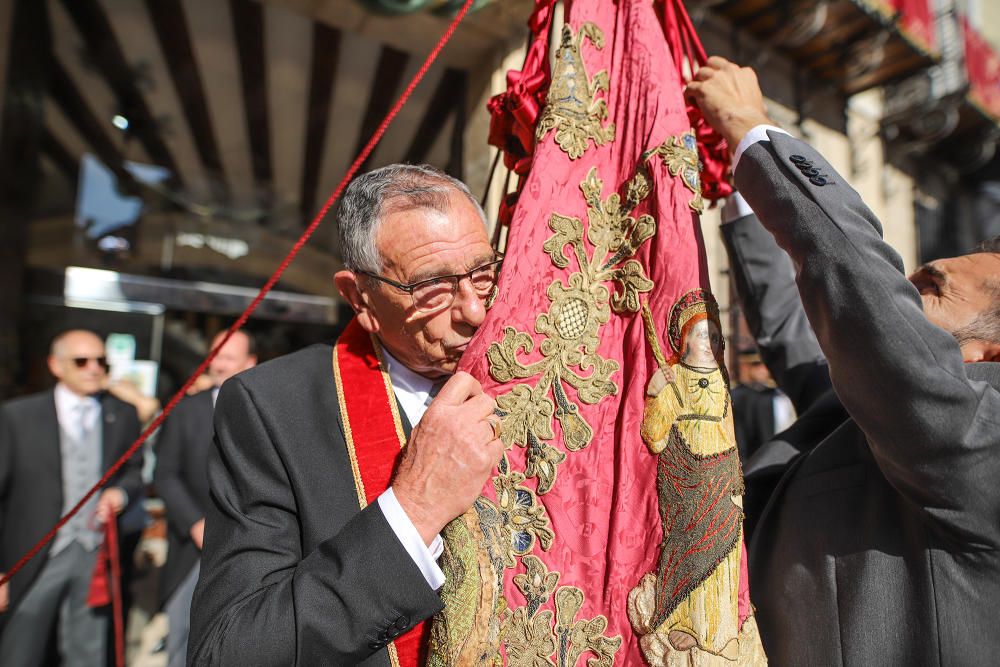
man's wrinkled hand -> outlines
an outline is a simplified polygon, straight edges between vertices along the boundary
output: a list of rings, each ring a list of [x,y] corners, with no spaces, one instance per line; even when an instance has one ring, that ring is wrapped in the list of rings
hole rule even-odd
[[[756,73],[750,67],[741,67],[719,56],[713,56],[697,71],[692,82],[687,85],[685,94],[698,105],[708,123],[726,139],[733,152],[742,138],[753,128],[762,124],[774,124],[768,117]]]
[[[96,516],[99,523],[103,525],[109,520],[117,515],[124,509],[126,497],[122,489],[116,487],[112,487],[105,490],[99,498],[96,510]]]
[[[446,382],[412,433],[392,484],[395,496],[425,542],[429,544],[447,523],[469,509],[478,497],[503,452],[503,445],[496,437],[488,419],[494,414],[495,401],[484,393],[479,382],[467,373],[459,372]]]

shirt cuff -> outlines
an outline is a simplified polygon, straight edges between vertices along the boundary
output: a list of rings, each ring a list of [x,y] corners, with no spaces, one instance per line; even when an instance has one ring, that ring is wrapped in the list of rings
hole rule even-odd
[[[443,551],[443,542],[439,534],[435,537],[430,546],[425,545],[423,540],[419,533],[396,498],[391,486],[377,498],[377,502],[391,528],[432,589],[437,590],[441,588],[445,581],[445,575],[435,562]]]
[[[737,146],[734,155],[732,162],[732,172],[735,173],[739,161],[744,151],[752,145],[762,141],[769,141],[767,131],[773,131],[785,134],[789,134],[781,128],[770,125],[762,124],[756,126],[746,133]]]
[[[728,224],[753,213],[749,205],[739,192],[734,190],[732,194],[727,197],[722,209],[721,220],[722,224]]]

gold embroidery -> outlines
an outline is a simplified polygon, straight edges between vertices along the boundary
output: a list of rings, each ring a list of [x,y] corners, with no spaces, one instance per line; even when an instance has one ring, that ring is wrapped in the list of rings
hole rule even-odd
[[[649,215],[632,216],[632,211],[651,193],[651,183],[641,168],[626,185],[624,198],[617,191],[602,199],[603,184],[594,167],[579,186],[588,205],[587,239],[595,250],[589,255],[584,239],[584,225],[580,219],[553,213],[548,224],[554,233],[542,246],[556,267],[567,268],[574,259],[578,270],[569,274],[565,283],[557,278],[546,291],[551,304],[548,311],[537,316],[534,330],[544,336],[538,348],[543,358],[527,364],[518,357],[533,351],[535,343],[529,334],[506,326],[501,340],[490,345],[487,351],[491,375],[499,382],[538,377],[536,385],[518,384],[497,398],[498,409],[503,413],[503,442],[508,446],[515,444],[527,447],[525,476],[538,478],[537,493],[548,493],[556,479],[558,466],[567,456],[545,442],[554,438],[552,419],[559,421],[567,451],[577,451],[589,445],[594,430],[579,413],[579,406],[567,394],[566,384],[576,389],[577,400],[593,405],[620,390],[611,377],[620,368],[617,361],[599,356],[600,327],[609,321],[612,310],[621,313],[639,311],[639,294],[650,291],[653,286],[640,263],[630,258],[655,232],[655,220]],[[613,294],[606,283],[618,286]]]
[[[646,152],[644,160],[655,154],[661,157],[670,174],[675,177],[680,175],[684,184],[694,195],[689,202],[689,207],[700,214],[704,209],[704,202],[701,191],[700,176],[701,164],[697,148],[697,140],[693,131],[689,131],[677,136],[673,136],[669,138],[656,148]]]
[[[615,123],[601,124],[608,116],[606,100],[597,98],[598,92],[607,92],[609,88],[609,78],[606,70],[599,71],[592,78],[588,78],[581,52],[582,39],[585,35],[597,49],[604,49],[604,33],[593,23],[585,22],[575,36],[569,23],[563,25],[560,45],[556,53],[554,69],[545,107],[536,128],[536,139],[540,142],[549,131],[555,130],[555,142],[573,160],[580,158],[585,152],[590,139],[598,147],[614,139]]]
[[[493,480],[497,502],[481,496],[472,509],[446,526],[444,533],[445,548],[440,564],[447,580],[441,595],[446,609],[435,617],[429,648],[428,667],[443,667],[449,665],[490,665],[499,657],[498,648],[502,639],[500,621],[506,610],[506,601],[503,595],[503,571],[515,567],[517,558],[529,553],[537,541],[544,550],[551,546],[554,535],[544,508],[538,502],[534,492],[520,484],[526,479],[522,473],[510,471],[506,456],[499,465],[500,473]]]
[[[604,635],[608,622],[605,616],[599,615],[592,619],[576,620],[584,601],[584,593],[575,586],[557,587],[560,576],[559,572],[549,572],[543,562],[535,556],[527,555],[523,559],[527,572],[514,576],[514,582],[527,600],[527,604],[517,609],[506,617],[504,627],[508,664],[517,667],[538,667],[552,665],[559,667],[575,667],[581,655],[589,651],[595,656],[586,662],[593,667],[609,667],[614,664],[614,657],[622,642],[621,636],[608,637]],[[539,609],[555,593],[555,612]]]

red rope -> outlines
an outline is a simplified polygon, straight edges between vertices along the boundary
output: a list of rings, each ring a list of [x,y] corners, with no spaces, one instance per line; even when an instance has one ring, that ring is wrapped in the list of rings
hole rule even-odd
[[[466,0],[425,61],[350,167],[340,183],[327,200],[276,270],[266,282],[252,302],[228,330],[225,336],[210,352],[184,384],[173,396],[156,419],[146,427],[139,437],[120,458],[65,516],[0,579],[0,585],[5,584],[54,537],[60,528],[85,505],[94,494],[103,487],[138,450],[150,435],[157,429],[215,357],[231,336],[243,326],[306,243],[358,170],[368,157],[394,119],[447,43],[475,0]]]

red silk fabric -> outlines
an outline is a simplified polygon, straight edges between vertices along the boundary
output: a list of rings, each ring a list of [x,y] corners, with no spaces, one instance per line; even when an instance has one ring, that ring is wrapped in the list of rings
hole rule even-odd
[[[644,158],[646,152],[693,129],[711,145],[699,147],[703,161],[711,165],[711,176],[702,175],[718,195],[727,193],[725,148],[685,103],[678,53],[705,59],[681,4],[671,0],[657,9],[647,0],[576,0],[568,5],[566,20],[576,35],[586,21],[596,24],[604,34],[604,48],[582,39],[581,58],[589,79],[602,69],[609,73],[609,91],[597,95],[607,102],[608,116],[601,124],[615,123],[614,139],[599,147],[590,141],[582,157],[571,160],[549,132],[538,142],[512,109],[529,109],[537,121],[540,93],[549,87],[538,79],[548,73],[548,63],[539,64],[535,50],[529,51],[524,72],[508,74],[510,89],[494,101],[492,143],[521,151],[508,156],[507,164],[523,177],[512,219],[497,298],[463,358],[462,367],[480,380],[488,393],[498,397],[520,384],[536,385],[534,376],[503,383],[491,377],[487,348],[503,339],[505,326],[531,335],[533,349],[517,353],[526,365],[543,359],[539,349],[544,337],[536,332],[536,317],[550,310],[549,286],[556,280],[566,285],[569,274],[578,268],[573,259],[568,268],[557,268],[542,246],[554,234],[548,223],[553,214],[577,218],[588,228],[588,206],[579,187],[593,167],[602,182],[601,200],[622,191],[640,163],[648,166],[653,188],[632,215],[650,214],[656,219],[656,235],[642,244],[634,255],[656,287],[644,296],[662,336],[672,306],[683,293],[709,283],[699,221],[690,206],[694,194],[679,176],[672,176],[660,157]],[[571,387],[567,393],[595,433],[589,445],[575,452],[566,448],[559,422],[552,420],[555,437],[548,444],[566,455],[551,490],[536,497],[545,509],[556,537],[547,551],[536,542],[532,552],[553,572],[560,572],[559,586],[578,586],[585,596],[577,618],[608,617],[607,637],[618,635],[624,640],[613,661],[618,665],[645,664],[626,612],[627,596],[643,575],[655,571],[662,536],[656,486],[657,457],[650,454],[640,435],[646,384],[656,367],[639,313],[612,313],[609,321],[600,328],[597,354],[620,365],[611,378],[619,391],[591,405],[581,401]],[[522,563],[505,571],[505,595],[511,610],[525,606],[525,598],[511,580],[526,569]],[[508,450],[512,471],[526,470],[526,449],[519,443]],[[750,613],[745,568],[741,568],[740,620]],[[537,0],[534,26],[546,25],[551,1]],[[529,477],[522,485],[537,490],[537,480]],[[551,597],[543,608],[555,609]],[[545,37],[536,33],[536,45]]]
[[[348,419],[344,425],[348,440],[349,454],[355,466],[355,476],[363,488],[366,505],[373,503],[388,488],[404,444],[401,428],[397,423],[396,400],[384,378],[371,337],[354,318],[336,342],[336,360],[340,380],[338,390],[341,394],[342,412],[346,412]],[[430,624],[424,621],[393,641],[401,667],[416,667],[424,664]]]

